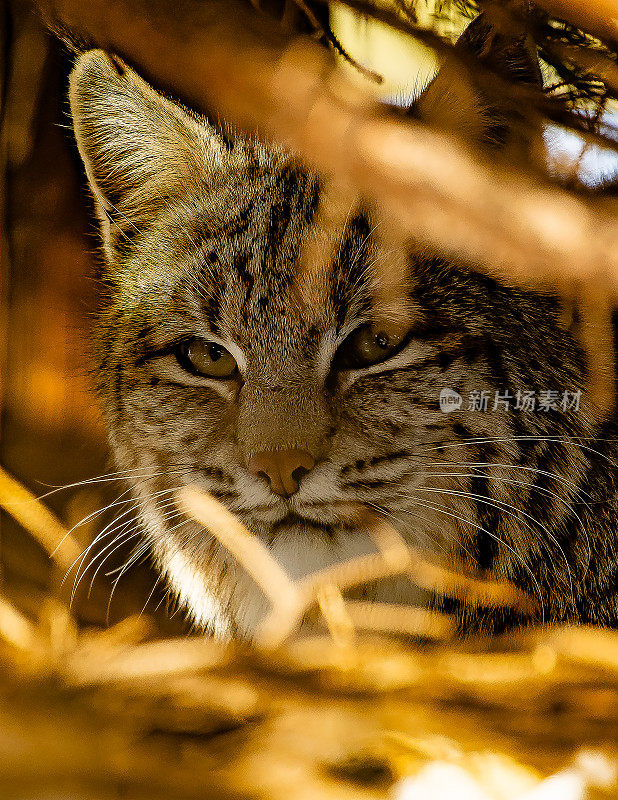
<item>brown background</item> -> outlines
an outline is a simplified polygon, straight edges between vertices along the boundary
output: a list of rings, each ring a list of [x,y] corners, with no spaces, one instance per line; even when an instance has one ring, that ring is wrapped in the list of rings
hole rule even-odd
[[[0,291],[0,464],[39,496],[55,487],[86,480],[110,470],[97,400],[92,390],[91,328],[97,300],[96,259],[98,240],[86,184],[72,136],[66,94],[70,57],[65,48],[45,31],[29,2],[10,0],[0,12],[3,186]],[[0,562],[5,590],[19,595],[20,606],[35,609],[48,585],[51,571],[48,556],[4,514],[0,519],[1,543]],[[121,493],[123,486],[94,484],[57,491],[45,499],[65,523],[71,526]],[[115,594],[109,617],[113,620],[144,604],[156,578],[146,566],[122,581],[122,591]],[[96,582],[90,602],[81,590],[78,599],[79,610],[88,622],[103,622],[112,583],[104,575]],[[74,533],[86,545],[110,516],[79,526]],[[124,548],[107,562],[102,574],[120,564],[129,551]],[[156,593],[151,608],[162,599]]]

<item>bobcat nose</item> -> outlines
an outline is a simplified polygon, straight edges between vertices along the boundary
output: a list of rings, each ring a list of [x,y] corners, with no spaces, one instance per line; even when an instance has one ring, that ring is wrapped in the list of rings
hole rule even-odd
[[[257,452],[250,457],[248,464],[248,469],[252,474],[264,477],[268,482],[272,491],[282,497],[289,497],[298,491],[300,481],[303,475],[310,471],[315,466],[315,460],[307,451],[295,449],[282,449],[278,450]]]

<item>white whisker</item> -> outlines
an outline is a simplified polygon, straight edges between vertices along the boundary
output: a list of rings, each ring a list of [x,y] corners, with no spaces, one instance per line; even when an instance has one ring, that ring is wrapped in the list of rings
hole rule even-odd
[[[555,545],[558,549],[565,563],[569,582],[571,601],[574,609],[576,609],[571,570],[565,552],[555,536],[538,520],[531,515],[515,506],[504,501],[493,499],[477,493],[447,489],[442,489],[427,487],[414,487],[414,491],[419,491],[442,494],[452,496],[473,498],[475,501],[497,509],[520,522],[530,531],[534,534],[534,528],[518,516],[521,515],[537,524]]]
[[[480,531],[487,534],[491,538],[498,543],[502,545],[512,553],[524,569],[528,574],[537,592],[541,608],[541,620],[543,625],[545,620],[545,612],[543,598],[541,588],[531,569],[526,563],[521,555],[510,545],[492,532],[487,530],[478,523],[447,510],[445,507],[417,498],[410,497],[416,504],[429,509],[435,510],[448,516],[470,525]]]

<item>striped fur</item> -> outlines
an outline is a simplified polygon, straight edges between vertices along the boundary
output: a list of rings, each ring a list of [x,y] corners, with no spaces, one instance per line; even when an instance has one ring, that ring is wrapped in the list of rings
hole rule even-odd
[[[200,528],[183,520],[169,503],[169,490],[191,482],[215,494],[262,538],[292,574],[298,575],[372,547],[366,534],[355,528],[353,510],[358,502],[390,517],[411,543],[447,559],[461,558],[495,576],[512,580],[536,598],[539,618],[615,625],[618,619],[618,559],[613,430],[583,398],[579,411],[439,411],[440,390],[505,392],[586,389],[586,360],[571,331],[562,328],[560,303],[555,297],[505,286],[494,279],[411,248],[405,258],[407,345],[385,363],[354,371],[336,369],[336,350],[352,330],[375,317],[374,287],[391,254],[376,232],[377,210],[352,204],[328,261],[315,272],[320,303],[299,292],[298,266],[303,241],[320,234],[318,209],[324,190],[319,180],[290,155],[272,146],[221,136],[204,119],[159,96],[124,65],[97,50],[81,55],[71,78],[70,100],[77,138],[102,222],[105,291],[98,332],[100,390],[117,467],[140,476],[127,479],[138,504],[144,538],[164,576],[202,629],[250,634],[266,606],[248,578]],[[310,451],[318,462],[289,501],[279,498],[245,466],[251,452],[292,446]],[[214,336],[235,356],[243,381],[218,381],[186,374],[172,356],[175,342],[192,335]],[[516,621],[493,611],[454,606],[465,628],[500,629]],[[374,596],[410,602],[426,599],[403,581],[366,590]]]

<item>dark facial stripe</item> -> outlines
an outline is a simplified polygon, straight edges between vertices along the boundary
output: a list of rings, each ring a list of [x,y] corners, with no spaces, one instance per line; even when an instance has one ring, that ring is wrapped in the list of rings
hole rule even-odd
[[[203,467],[205,466],[199,468],[200,473],[206,477],[216,480],[229,486],[233,485],[234,481],[233,477],[220,469],[212,467]]]
[[[412,454],[411,451],[402,450],[380,456],[375,456],[368,460],[358,460],[353,464],[344,465],[340,470],[340,475],[344,476],[355,470],[361,472],[372,467],[384,464],[389,464],[402,459],[410,458]]]
[[[476,548],[476,556],[479,567],[484,570],[490,570],[499,554],[499,544],[490,534],[498,535],[497,533],[502,515],[499,509],[492,505],[487,472],[487,467],[480,465],[477,469],[479,474],[470,479],[470,490],[474,495],[479,495],[487,500],[479,499],[475,500],[476,516],[477,522],[485,530],[477,530],[473,537]],[[476,461],[482,464],[491,462],[496,455],[496,448],[490,444],[482,444],[474,443],[473,447],[476,452]]]
[[[368,286],[365,296],[361,298],[359,294],[366,279],[366,268],[371,246],[370,238],[371,230],[368,219],[363,215],[358,215],[347,224],[346,229],[342,234],[343,238],[337,253],[337,259],[332,268],[331,296],[335,313],[337,331],[342,329],[347,317],[353,292],[357,295],[357,301],[361,300],[362,311],[369,313],[372,307],[372,299]]]
[[[117,424],[121,424],[123,420],[123,405],[122,401],[123,393],[123,367],[121,363],[116,363],[114,370],[114,400],[115,420]]]
[[[206,290],[206,296],[202,303],[202,312],[207,325],[215,333],[220,333],[220,324],[221,302],[225,292],[226,282],[216,254],[211,252],[206,255],[204,259],[205,265],[203,271],[203,276],[202,285]]]
[[[362,489],[367,489],[367,490],[384,488],[399,482],[401,480],[401,476],[396,476],[390,479],[358,480],[354,480],[345,482],[342,484],[343,488]]]
[[[245,289],[245,308],[248,304],[255,281],[254,275],[249,271],[248,266],[250,258],[250,254],[245,251],[238,255],[235,260],[234,266],[240,280]]]

